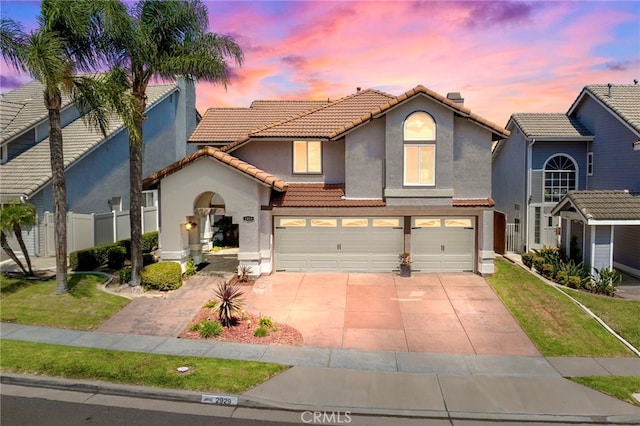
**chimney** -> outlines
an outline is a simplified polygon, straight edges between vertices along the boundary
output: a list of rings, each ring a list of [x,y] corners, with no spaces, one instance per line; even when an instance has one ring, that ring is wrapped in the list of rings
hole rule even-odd
[[[464,105],[464,99],[461,95],[460,92],[449,92],[451,93],[447,93],[447,98],[457,104],[462,105],[460,106]]]

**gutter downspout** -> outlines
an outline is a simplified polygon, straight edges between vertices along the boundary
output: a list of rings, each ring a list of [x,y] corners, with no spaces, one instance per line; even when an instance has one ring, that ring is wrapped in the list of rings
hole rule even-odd
[[[529,221],[530,217],[529,213],[530,209],[531,199],[531,190],[532,157],[532,147],[536,141],[534,137],[527,145],[527,149],[526,153],[527,157],[527,181],[526,200],[525,221],[526,225],[525,234],[525,239],[526,249],[528,252],[531,248],[529,237],[530,237],[530,225]]]

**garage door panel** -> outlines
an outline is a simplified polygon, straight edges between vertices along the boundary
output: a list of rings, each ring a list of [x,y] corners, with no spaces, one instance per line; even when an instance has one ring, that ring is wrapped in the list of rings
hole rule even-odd
[[[373,226],[374,220],[369,218],[312,218],[300,218],[298,222],[307,226],[285,227],[275,226],[275,258],[276,270],[301,271],[351,271],[355,272],[380,271],[390,271],[397,268],[398,254],[404,251],[404,236],[402,227],[386,226]],[[334,223],[338,226],[309,226],[314,223]],[[402,223],[401,218],[391,218],[389,224]],[[377,225],[388,225],[383,221],[375,220]],[[280,223],[280,218],[276,217],[276,224]],[[343,227],[342,223],[349,224]]]
[[[412,269],[425,272],[452,271],[472,271],[474,262],[475,240],[474,218],[470,217],[454,218],[436,218],[424,217],[422,218],[413,218],[413,222],[411,242],[413,263]]]

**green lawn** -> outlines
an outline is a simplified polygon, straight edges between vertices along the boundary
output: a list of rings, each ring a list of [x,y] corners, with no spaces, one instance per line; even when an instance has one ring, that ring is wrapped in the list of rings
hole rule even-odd
[[[567,288],[563,290],[588,308],[621,336],[635,347],[640,349],[640,301],[626,300],[622,299],[590,294]]]
[[[629,377],[607,376],[598,376],[594,377],[574,377],[570,379],[575,382],[630,403],[640,406],[640,404],[636,399],[632,397],[632,393],[640,393],[640,377]]]
[[[150,354],[64,346],[8,340],[1,340],[0,345],[0,367],[3,372],[9,372],[88,380],[96,380],[127,384],[178,389],[204,391],[215,391],[229,393],[240,393],[289,368],[279,364],[209,358]],[[186,366],[192,370],[189,374],[178,373],[175,368]]]
[[[67,295],[54,295],[55,280],[44,281],[23,281],[0,277],[0,286],[3,298],[1,304],[0,319],[5,322],[14,322],[24,324],[84,330],[92,330],[127,304],[130,300],[122,297],[109,294],[102,291],[97,287],[105,281],[105,276],[98,275],[72,274],[68,279],[70,291]]]
[[[487,280],[543,355],[548,356],[592,356],[605,357],[634,356],[629,350],[577,306],[567,297],[520,267],[502,259],[495,259],[496,273]],[[625,316],[616,312],[617,308],[613,308],[610,314],[614,316]],[[610,301],[625,305],[625,301],[610,299]],[[636,320],[635,333],[640,326]],[[587,297],[595,297],[586,293]]]

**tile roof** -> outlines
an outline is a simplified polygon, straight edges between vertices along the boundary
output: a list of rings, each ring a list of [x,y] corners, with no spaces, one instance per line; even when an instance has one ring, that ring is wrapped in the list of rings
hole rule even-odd
[[[581,94],[576,100],[569,110],[569,115],[575,108],[582,99],[585,93],[590,94],[608,107],[630,126],[638,132],[640,132],[640,85],[617,85],[613,84],[610,90],[608,85],[586,85]]]
[[[271,207],[381,207],[386,205],[383,199],[346,199],[344,184],[293,184],[289,183],[286,192],[274,195],[271,201]]]
[[[44,105],[42,85],[38,81],[34,80],[6,93],[2,94],[0,98],[0,143],[10,140],[39,123],[48,118],[48,111]],[[63,96],[62,101],[62,110],[70,105],[71,101],[67,96]]]
[[[568,200],[582,216],[589,221],[593,220],[597,221],[620,220],[640,220],[640,193],[635,193],[623,190],[587,190],[583,191],[570,191],[565,198],[554,208],[552,213],[564,210],[568,207]]]
[[[453,199],[451,204],[455,207],[495,207],[495,201],[491,198],[484,198],[482,199]]]
[[[424,95],[449,108],[458,114],[490,130],[495,139],[505,138],[509,136],[509,131],[473,113],[467,108],[422,86],[418,86],[396,97],[374,89],[366,89],[324,105],[315,109],[308,110],[296,116],[272,122],[260,128],[255,129],[232,143],[222,148],[223,151],[230,151],[254,138],[312,138],[335,139],[340,137],[346,132],[357,127],[386,112],[397,105],[417,95]],[[229,124],[219,121],[216,126],[224,126]]]
[[[1,178],[0,193],[11,196],[31,196],[52,179],[50,158],[49,137],[9,161],[0,166],[0,174]],[[63,139],[63,152],[65,167],[66,168],[106,140],[100,132],[89,128],[82,119],[77,119],[62,129]],[[148,86],[147,93],[149,106],[147,111],[168,94],[177,89],[175,84]],[[110,121],[110,126],[107,132],[107,137],[111,137],[123,128],[122,121],[114,116]],[[43,103],[42,98],[38,102]]]
[[[256,100],[251,103],[250,108],[253,109],[264,109],[282,111],[286,111],[295,115],[305,111],[318,108],[327,104],[331,103],[331,99],[325,100]]]
[[[524,134],[530,138],[539,138],[560,139],[573,138],[577,139],[588,138],[593,138],[593,134],[576,118],[562,113],[518,113],[512,115],[510,120],[517,124]]]
[[[222,163],[234,168],[247,175],[279,191],[283,191],[287,189],[287,184],[283,181],[274,176],[216,148],[208,146],[206,146],[144,179],[143,183],[143,187],[148,188],[155,186],[162,178],[175,172],[203,157],[208,157],[219,161]]]

